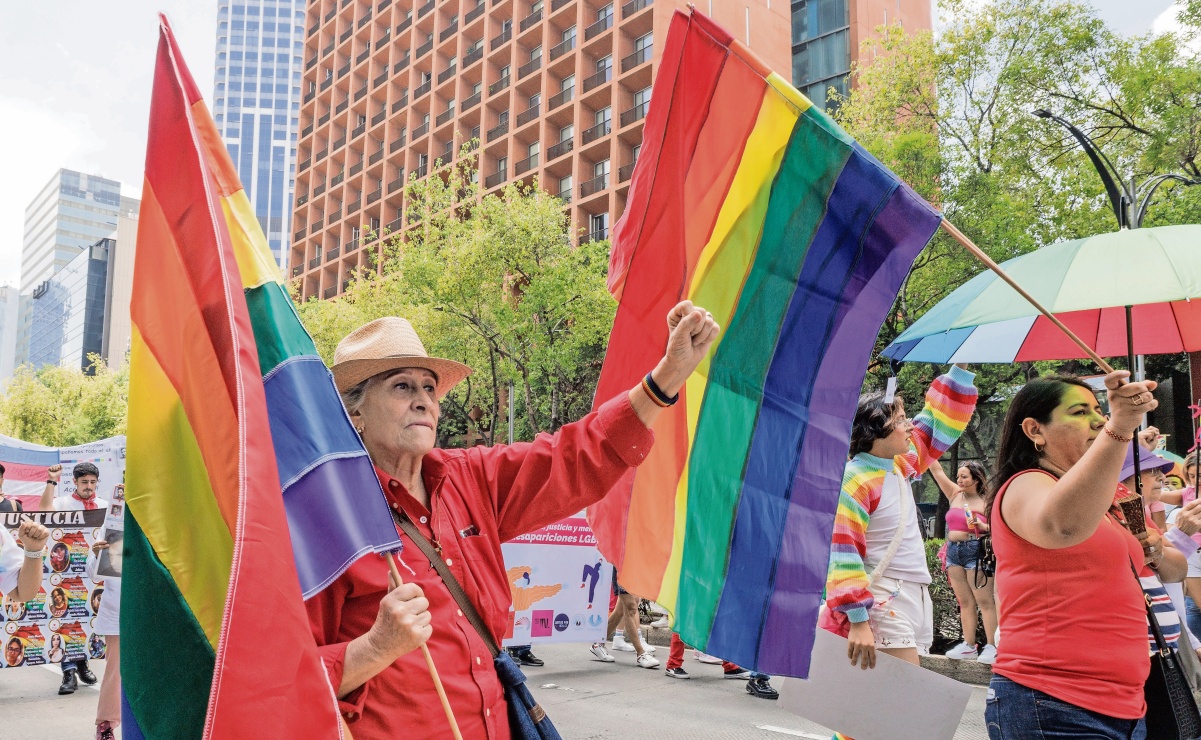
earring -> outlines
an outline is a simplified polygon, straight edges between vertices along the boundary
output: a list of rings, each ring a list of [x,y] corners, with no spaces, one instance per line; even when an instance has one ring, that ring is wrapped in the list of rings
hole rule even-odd
[[[363,433],[364,429],[360,427],[356,427],[354,428],[357,434],[361,436]]]
[[[1033,446],[1034,446],[1036,453],[1042,454],[1045,444],[1040,444],[1036,442]]]

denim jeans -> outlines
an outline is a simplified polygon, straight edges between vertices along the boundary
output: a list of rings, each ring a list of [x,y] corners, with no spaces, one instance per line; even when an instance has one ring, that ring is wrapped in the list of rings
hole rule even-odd
[[[1052,697],[1047,694],[1021,685],[994,673],[989,687],[985,716],[990,740],[1055,740],[1071,738],[1075,740],[1146,740],[1146,732],[1143,720],[1125,720],[1111,717],[1087,710]]]
[[[1201,637],[1201,621],[1201,609],[1194,600],[1187,596],[1185,598],[1187,626],[1194,636]]]

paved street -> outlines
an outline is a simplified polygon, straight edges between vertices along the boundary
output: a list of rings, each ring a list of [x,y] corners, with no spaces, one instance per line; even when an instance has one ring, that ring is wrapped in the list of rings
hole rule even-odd
[[[684,667],[694,677],[686,681],[667,678],[662,671],[637,668],[632,653],[615,653],[618,662],[606,665],[593,660],[584,644],[541,647],[536,652],[548,662],[545,668],[527,670],[531,687],[565,738],[571,740],[665,738],[784,740],[791,737],[823,740],[831,735],[828,730],[782,710],[777,703],[753,698],[744,692],[744,682],[722,679],[720,666],[704,665],[692,659],[690,650]],[[69,697],[57,697],[58,675],[42,668],[0,670],[0,739],[9,740],[84,740],[91,737],[97,691],[86,688]],[[955,740],[981,740],[986,737],[982,722],[984,689],[976,688]],[[656,656],[666,661],[666,648],[659,647]],[[102,672],[103,660],[92,663],[97,673]]]

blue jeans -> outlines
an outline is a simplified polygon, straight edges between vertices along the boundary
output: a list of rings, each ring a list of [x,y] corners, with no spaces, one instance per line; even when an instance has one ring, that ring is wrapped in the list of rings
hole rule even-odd
[[[1201,608],[1191,597],[1185,596],[1186,610],[1186,619],[1187,625],[1192,634],[1201,637],[1201,621]]]
[[[994,673],[988,692],[985,717],[990,740],[1055,740],[1071,738],[1075,740],[1146,740],[1146,732],[1143,720],[1124,720],[1096,713],[1054,698],[1047,694],[1021,685]]]

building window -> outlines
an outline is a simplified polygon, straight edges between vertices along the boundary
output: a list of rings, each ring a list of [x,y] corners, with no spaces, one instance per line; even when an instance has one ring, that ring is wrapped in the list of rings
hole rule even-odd
[[[570,140],[574,137],[574,125],[568,125],[561,128],[559,132],[559,142],[561,143]]]

